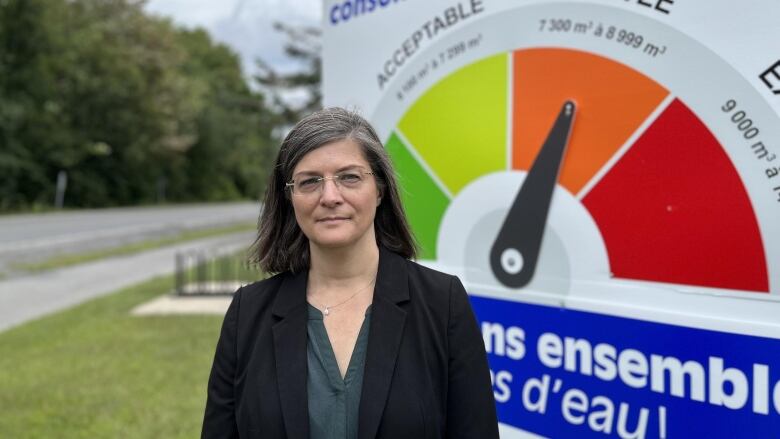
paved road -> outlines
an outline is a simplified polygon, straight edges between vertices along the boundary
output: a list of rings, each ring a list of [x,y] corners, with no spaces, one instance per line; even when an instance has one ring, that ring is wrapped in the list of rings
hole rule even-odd
[[[253,232],[244,232],[189,242],[123,257],[112,258],[68,268],[46,272],[35,276],[18,277],[0,282],[0,332],[28,321],[78,304],[93,298],[104,295],[159,275],[169,274],[174,271],[174,256],[177,251],[186,251],[192,249],[219,249],[223,251],[239,251],[247,248],[252,241]]]
[[[77,252],[172,234],[188,229],[195,229],[256,221],[259,210],[258,203],[218,203],[135,208],[121,208],[35,214],[8,215],[0,216],[0,275],[5,274],[6,278],[0,281],[0,331],[42,316],[159,275],[168,274],[174,272],[174,256],[176,252],[191,249],[218,248],[228,250],[246,248],[252,241],[252,231],[188,242],[129,256],[112,258],[62,269],[33,274],[16,271],[11,268],[13,262],[42,260],[56,253]]]
[[[59,247],[86,245],[94,242],[138,236],[162,234],[167,231],[175,232],[184,229],[191,229],[242,222],[255,222],[259,212],[259,203],[236,203],[199,204],[158,207],[101,209],[35,214],[5,215],[0,216],[0,257],[13,253],[37,251]]]

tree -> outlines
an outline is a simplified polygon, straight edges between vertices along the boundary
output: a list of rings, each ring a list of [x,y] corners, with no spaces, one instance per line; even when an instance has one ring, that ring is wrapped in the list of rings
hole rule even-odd
[[[67,117],[64,111],[64,103],[56,93],[57,72],[63,62],[56,56],[62,48],[60,40],[61,28],[53,18],[63,12],[64,2],[38,0],[11,0],[0,3],[0,210],[40,202],[54,197],[47,163],[40,160],[40,156],[56,150],[57,143],[70,141],[71,133],[62,127]]]
[[[189,53],[188,60],[183,66],[188,75],[201,79],[205,89],[206,104],[198,116],[196,125],[198,137],[187,157],[189,162],[188,173],[189,182],[188,191],[201,199],[212,200],[242,197],[258,198],[261,193],[272,162],[272,152],[275,147],[271,134],[272,116],[261,94],[251,91],[243,78],[239,57],[225,46],[215,45],[204,30],[191,31],[180,31],[179,37]]]
[[[252,91],[244,81],[238,56],[226,47],[213,42],[205,31],[177,29],[168,20],[147,16],[138,0],[0,0],[0,187],[0,210],[21,209],[50,204],[54,197],[54,180],[61,169],[70,175],[66,204],[77,208],[157,202],[162,196],[171,201],[219,200],[259,196],[274,147],[271,138],[272,116],[261,94]]]
[[[322,49],[320,29],[308,26],[296,27],[277,22],[273,25],[275,30],[284,34],[287,40],[284,49],[286,54],[291,58],[299,62],[301,66],[300,70],[289,73],[280,73],[261,58],[256,61],[259,71],[255,76],[255,80],[266,93],[270,96],[279,117],[279,124],[286,126],[293,124],[303,116],[312,112],[322,107],[322,94],[321,89],[322,67],[321,55]],[[293,90],[302,90],[306,96],[303,104],[295,105],[284,99],[282,94]]]

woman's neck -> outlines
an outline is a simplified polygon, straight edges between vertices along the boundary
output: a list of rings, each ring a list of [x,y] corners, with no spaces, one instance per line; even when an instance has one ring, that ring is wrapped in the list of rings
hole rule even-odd
[[[355,283],[365,283],[376,277],[378,266],[379,250],[374,239],[361,246],[340,248],[323,248],[310,244],[310,257],[309,286],[315,285],[319,288],[341,287]]]

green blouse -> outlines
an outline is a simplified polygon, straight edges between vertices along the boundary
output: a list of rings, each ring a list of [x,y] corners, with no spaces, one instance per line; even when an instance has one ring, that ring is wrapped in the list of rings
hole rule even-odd
[[[307,351],[308,372],[307,383],[310,439],[356,439],[358,427],[358,412],[364,372],[365,356],[367,346],[371,306],[367,309],[364,321],[361,326],[351,358],[344,378],[341,377],[337,362],[325,328],[322,313],[316,308],[309,304],[307,331],[308,332]]]

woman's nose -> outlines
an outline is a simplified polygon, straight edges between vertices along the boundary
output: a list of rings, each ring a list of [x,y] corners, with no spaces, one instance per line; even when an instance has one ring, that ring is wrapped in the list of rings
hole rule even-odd
[[[340,189],[337,185],[335,179],[323,179],[322,184],[320,198],[321,202],[329,204],[336,203],[342,201],[342,198]]]

